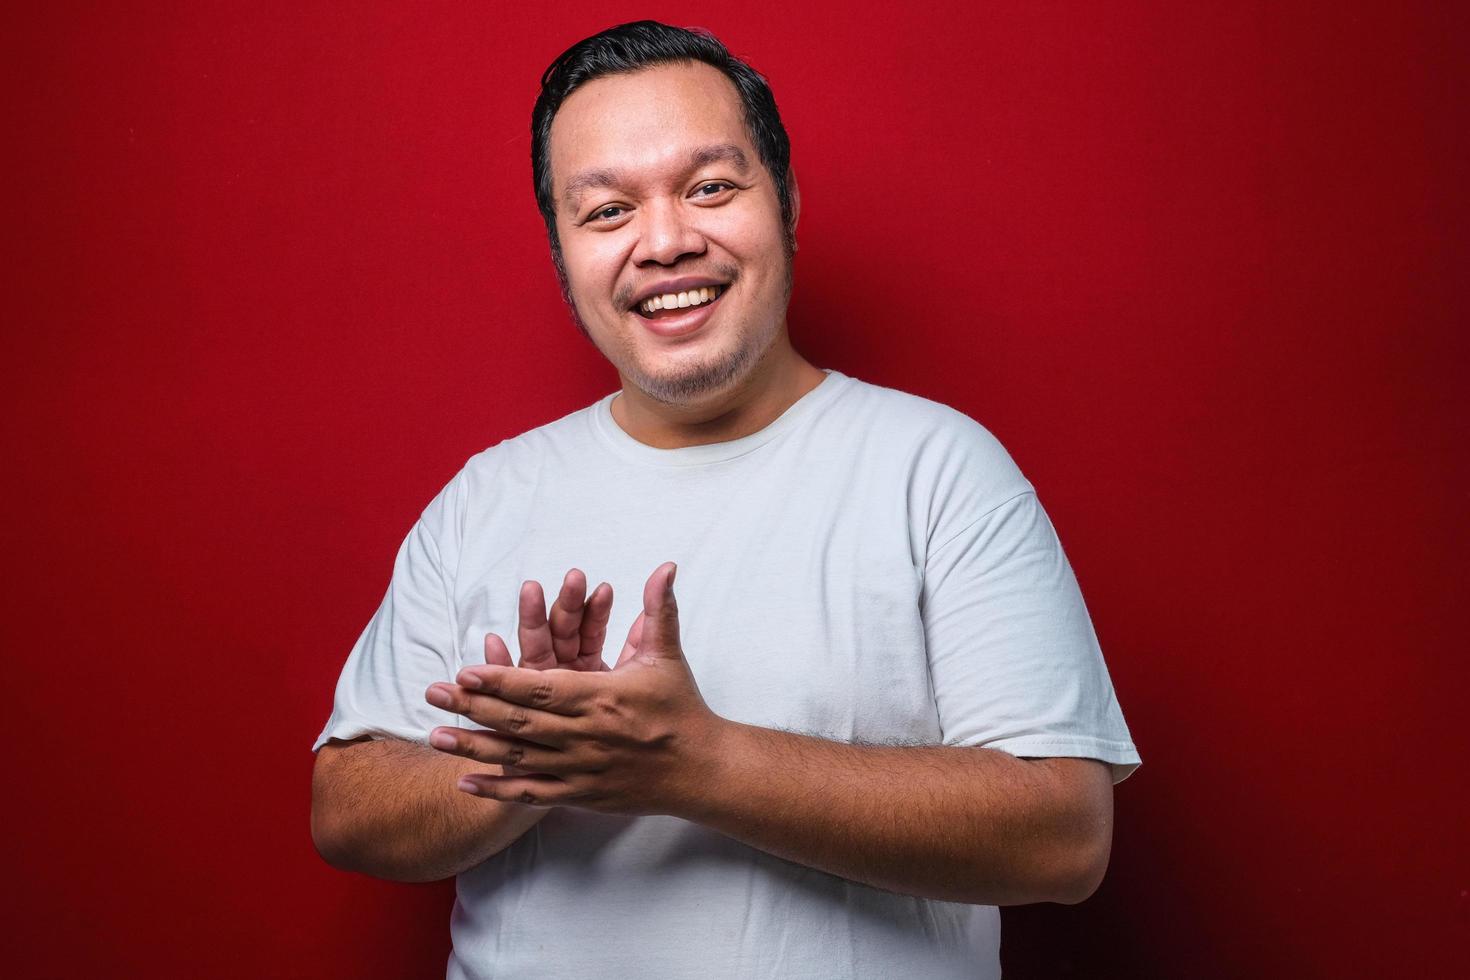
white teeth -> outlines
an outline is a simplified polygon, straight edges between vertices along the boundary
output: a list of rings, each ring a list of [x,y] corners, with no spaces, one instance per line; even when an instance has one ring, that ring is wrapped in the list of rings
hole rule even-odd
[[[663,309],[687,308],[712,301],[718,297],[723,287],[715,286],[651,297],[640,304],[640,309],[647,314]]]

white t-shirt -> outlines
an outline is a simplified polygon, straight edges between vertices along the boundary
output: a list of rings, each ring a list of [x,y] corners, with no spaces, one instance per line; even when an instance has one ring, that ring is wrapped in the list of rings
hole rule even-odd
[[[614,396],[481,452],[429,504],[398,552],[388,593],[346,660],[329,721],[315,744],[367,735],[425,741],[434,726],[479,727],[426,703],[426,687],[483,660],[483,635],[499,634],[517,659],[518,586],[537,579],[551,599],[572,566],[615,588],[604,659],[613,662],[641,605],[643,583],[663,561],[676,561],[682,647],[709,708],[739,722],[854,742],[981,746],[1021,756],[1077,756],[1106,761],[1118,783],[1140,765],[1072,570],[1033,489],[995,438],[977,422],[945,405],[828,370],[826,378],[764,429],[734,441],[666,450],[640,444],[618,426],[609,409]],[[661,978],[998,978],[999,909],[892,894],[772,856],[693,823],[669,816],[621,817],[557,807],[513,845],[459,876],[448,978],[605,976]]]

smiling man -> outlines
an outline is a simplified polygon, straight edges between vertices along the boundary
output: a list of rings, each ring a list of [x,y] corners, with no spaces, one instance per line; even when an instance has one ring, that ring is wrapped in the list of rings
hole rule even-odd
[[[332,865],[401,881],[459,878],[449,977],[998,977],[999,905],[1084,900],[1104,877],[1112,838],[1112,787],[1140,765],[1073,574],[1033,488],[986,429],[950,407],[811,365],[791,346],[786,319],[800,202],[785,132],[766,81],[707,34],[644,21],[614,28],[575,44],[547,70],[533,115],[533,179],[563,291],[578,327],[619,372],[621,388],[584,409],[478,453],[426,508],[400,548],[387,595],[344,664],[332,714],[316,743],[311,832]],[[616,658],[603,657],[607,633],[625,637]],[[562,583],[549,612],[539,582]],[[634,599],[615,606],[614,584]]]
[[[747,108],[727,74],[703,61],[655,64],[635,72],[607,74],[571,89],[556,110],[536,118],[541,154],[536,162],[538,199],[549,230],[563,289],[579,327],[618,370],[625,383],[610,409],[619,426],[644,444],[665,448],[727,440],[763,427],[826,376],[792,349],[786,327],[799,203],[786,144],[760,152],[746,124]],[[654,40],[629,32],[618,41],[631,53]],[[773,154],[789,173],[778,183],[762,160]],[[776,127],[780,124],[767,88],[764,96]]]

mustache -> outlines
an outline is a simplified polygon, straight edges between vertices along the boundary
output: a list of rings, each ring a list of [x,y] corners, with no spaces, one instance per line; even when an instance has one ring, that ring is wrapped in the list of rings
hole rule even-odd
[[[720,280],[729,285],[734,284],[740,276],[739,267],[730,264],[714,263],[703,269],[695,268],[671,268],[663,270],[666,274],[659,278],[701,276]],[[614,294],[614,304],[620,308],[631,308],[635,297],[644,285],[630,283],[618,288]]]

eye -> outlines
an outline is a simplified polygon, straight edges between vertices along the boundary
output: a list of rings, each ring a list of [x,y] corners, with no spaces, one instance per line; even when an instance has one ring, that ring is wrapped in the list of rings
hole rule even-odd
[[[698,186],[695,192],[695,196],[708,198],[716,196],[726,190],[733,189],[733,186],[725,182],[719,181],[711,181]]]
[[[593,213],[590,217],[592,221],[609,221],[614,220],[621,216],[624,209],[618,206],[608,206]]]

